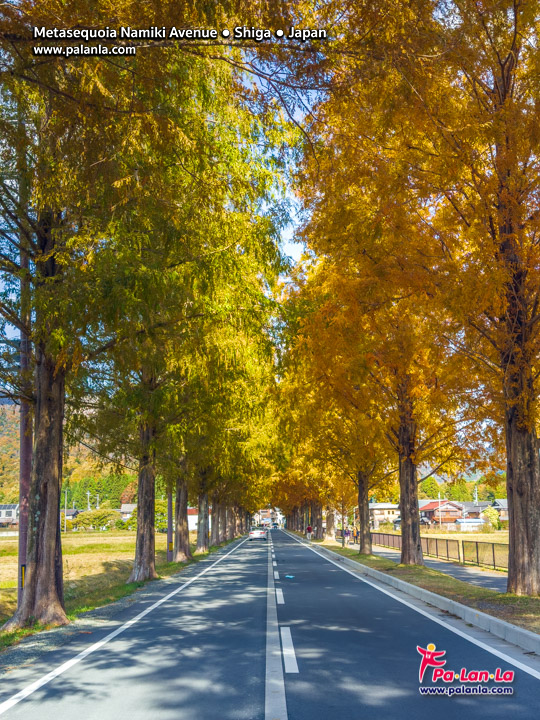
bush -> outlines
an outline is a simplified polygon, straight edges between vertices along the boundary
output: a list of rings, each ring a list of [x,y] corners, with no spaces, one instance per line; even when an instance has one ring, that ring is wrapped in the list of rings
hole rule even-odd
[[[118,513],[112,510],[102,509],[82,512],[73,520],[73,526],[83,530],[109,528],[114,525],[116,520],[121,519]]]
[[[66,526],[66,530],[68,531],[72,531],[73,529],[73,522],[69,517],[67,520],[66,524],[64,524],[64,512],[62,512],[60,518],[60,523],[62,533],[64,530],[64,526]]]
[[[490,531],[499,526],[499,515],[497,511],[494,507],[490,506],[485,509],[482,513],[482,516],[486,522],[484,526],[489,525],[490,527],[488,531]]]
[[[507,520],[499,520],[499,529],[504,530],[508,530],[509,526],[509,521]]]

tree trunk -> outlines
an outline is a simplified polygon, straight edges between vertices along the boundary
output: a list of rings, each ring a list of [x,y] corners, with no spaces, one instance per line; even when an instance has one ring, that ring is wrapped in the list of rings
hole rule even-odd
[[[198,500],[198,516],[197,539],[197,553],[203,553],[208,552],[209,546],[209,542],[208,531],[209,527],[208,516],[208,493],[206,489],[206,480],[204,475],[201,480],[200,490]]]
[[[360,470],[357,473],[358,500],[359,518],[359,554],[372,555],[372,549],[369,512],[369,492],[368,475]]]
[[[233,507],[227,507],[227,540],[233,540],[235,536],[235,512]]]
[[[68,622],[64,609],[61,541],[60,528],[60,496],[63,449],[63,424],[65,393],[65,376],[63,370],[56,368],[56,361],[44,352],[43,343],[36,346],[36,382],[35,437],[30,487],[28,538],[26,552],[26,577],[21,602],[16,613],[4,626],[4,630],[11,630],[37,622],[48,625],[60,625]]]
[[[406,378],[397,390],[400,401],[400,424],[398,433],[399,449],[399,474],[400,496],[401,532],[402,542],[401,563],[409,565],[423,565],[423,555],[421,546],[418,497],[417,467],[415,462],[416,440],[416,424],[413,417],[413,405],[408,390],[408,383]]]
[[[143,422],[140,426],[139,431],[141,451],[141,456],[139,464],[138,481],[137,526],[136,548],[134,566],[127,583],[150,580],[158,577],[155,567],[155,462],[153,445],[155,430],[149,423]]]
[[[400,504],[402,545],[401,556],[401,563],[411,565],[423,565],[423,558],[420,536],[419,511],[417,489],[417,468],[410,456],[400,455],[399,462]]]
[[[227,514],[227,510],[225,502],[221,502],[219,509],[219,533],[218,535],[220,544],[226,541],[226,530]]]
[[[211,517],[210,540],[210,544],[213,546],[217,546],[219,543],[219,502],[217,494],[214,493],[212,501]]]
[[[507,488],[509,520],[509,562],[507,591],[520,595],[540,595],[540,468],[538,442],[534,428],[530,430],[519,426],[518,416],[515,405],[506,410]]]
[[[185,475],[177,476],[176,483],[175,518],[174,551],[173,562],[184,562],[191,559],[192,555],[189,540],[188,507],[188,487]]]
[[[322,507],[320,503],[314,502],[311,506],[312,509],[311,513],[313,525],[312,524],[315,539],[322,540],[323,538],[322,515]]]
[[[236,537],[242,536],[242,518],[241,520],[242,513],[241,509],[236,506],[234,507],[235,521],[235,528],[234,532]]]
[[[326,536],[335,539],[335,514],[334,510],[327,506],[326,517]]]

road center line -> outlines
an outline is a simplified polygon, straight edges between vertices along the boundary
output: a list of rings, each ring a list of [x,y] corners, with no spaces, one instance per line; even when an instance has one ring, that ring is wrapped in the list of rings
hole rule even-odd
[[[286,673],[299,673],[299,671],[296,659],[291,633],[290,627],[280,627],[284,665]]]
[[[274,571],[274,578],[275,580],[279,580],[280,579],[279,574],[279,572],[278,571]]]
[[[163,604],[207,573],[245,543],[248,540],[244,540],[235,547],[198,574],[162,598],[130,620],[106,636],[101,640],[87,648],[70,660],[66,662],[17,693],[7,700],[0,704],[0,715],[1,715],[45,685],[77,664],[91,654],[97,651],[116,637],[134,625],[155,609]]]
[[[367,584],[420,614],[442,626],[473,644],[485,650],[491,654],[520,669],[539,680],[540,678],[540,673],[532,668],[506,654],[475,638],[439,618],[409,602],[401,598],[390,591],[382,588],[364,577],[359,575],[335,561],[327,557],[310,546],[306,545],[294,536],[286,532],[287,535],[320,557],[361,581]]]
[[[272,562],[273,566],[273,567],[277,567],[277,562],[273,560]]]
[[[283,593],[283,590],[279,588],[275,589],[277,604],[285,604]]]
[[[267,606],[266,663],[265,688],[265,720],[288,720],[283,669],[281,651],[273,570],[270,552],[268,554]]]

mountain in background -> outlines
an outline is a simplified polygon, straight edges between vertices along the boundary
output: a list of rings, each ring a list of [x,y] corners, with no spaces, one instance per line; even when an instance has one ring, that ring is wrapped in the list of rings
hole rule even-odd
[[[68,507],[76,506],[80,509],[86,509],[89,499],[91,507],[96,507],[98,495],[100,504],[107,502],[113,507],[119,507],[121,502],[133,502],[136,497],[136,478],[134,474],[119,474],[111,467],[100,468],[96,464],[95,457],[89,449],[79,445],[74,448],[70,448],[67,456],[64,460],[64,487],[68,490],[67,497]],[[0,403],[0,503],[17,503],[19,498],[19,406],[12,403]]]

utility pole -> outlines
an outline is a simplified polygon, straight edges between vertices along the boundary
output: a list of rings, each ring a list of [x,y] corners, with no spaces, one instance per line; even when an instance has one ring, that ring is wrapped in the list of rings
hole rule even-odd
[[[90,505],[90,492],[88,489],[86,493],[87,495],[87,508],[89,512],[91,508]]]
[[[442,530],[442,526],[441,509],[441,499],[440,490],[438,493],[439,511],[439,522],[440,530]]]
[[[64,533],[68,532],[67,531],[67,486],[66,484],[65,491],[65,504],[64,523]]]
[[[97,496],[96,509],[99,509],[99,494],[98,495],[97,493],[96,498]]]

